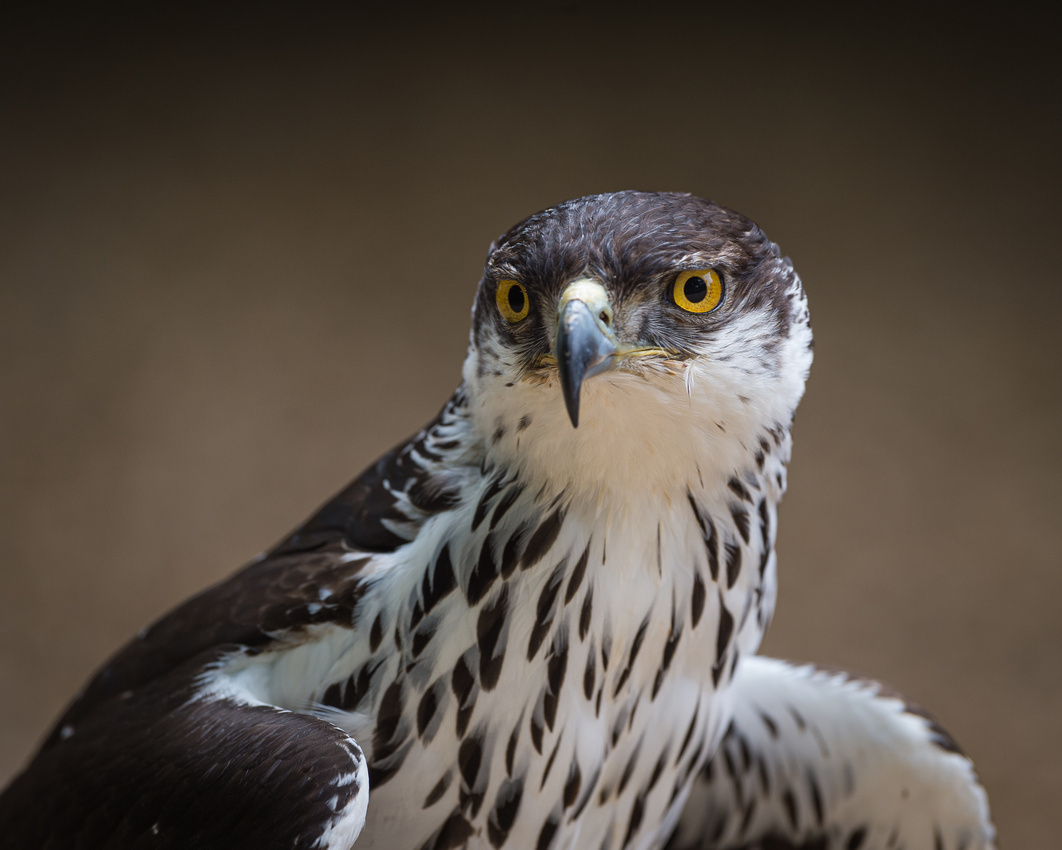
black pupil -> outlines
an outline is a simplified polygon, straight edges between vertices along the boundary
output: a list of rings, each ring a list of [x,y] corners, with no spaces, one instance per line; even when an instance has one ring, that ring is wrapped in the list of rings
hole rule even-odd
[[[509,288],[507,295],[510,308],[515,314],[521,314],[525,306],[525,295],[522,288],[514,285]]]
[[[689,302],[695,304],[701,302],[707,296],[708,288],[706,281],[702,277],[694,276],[687,279],[684,285],[684,295]]]

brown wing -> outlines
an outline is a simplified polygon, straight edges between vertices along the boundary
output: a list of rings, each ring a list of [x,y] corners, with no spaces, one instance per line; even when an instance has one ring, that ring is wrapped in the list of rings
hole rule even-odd
[[[4,847],[40,850],[133,850],[137,848],[180,848],[347,847],[363,823],[368,791],[364,757],[358,745],[341,730],[320,719],[267,706],[243,705],[224,700],[190,700],[199,658],[168,673],[133,694],[115,696],[57,745],[43,751],[0,797],[0,833]],[[322,839],[339,832],[335,845]]]
[[[453,450],[450,430],[463,413],[463,396],[460,389],[435,419],[419,434],[386,454],[273,549],[218,584],[189,599],[139,635],[106,664],[74,702],[46,740],[43,750],[55,744],[64,725],[78,724],[99,705],[124,691],[132,691],[192,658],[242,647],[254,653],[282,638],[292,640],[309,625],[331,622],[354,626],[355,608],[362,591],[361,570],[373,555],[393,551],[408,542],[427,518],[453,505],[455,497],[446,480],[446,452]]]
[[[195,698],[197,675],[227,651],[260,652],[281,641],[297,641],[309,625],[332,622],[354,627],[365,563],[410,541],[428,517],[454,504],[450,473],[462,448],[454,433],[464,413],[461,390],[424,431],[384,456],[280,544],[227,579],[182,604],[122,649],[95,677],[62,718],[33,761],[0,796],[0,833],[4,846],[74,848],[329,846],[326,837],[348,845],[364,816],[365,764],[359,747],[344,732],[321,719],[259,705],[243,705],[219,698]]]
[[[879,683],[839,671],[751,656],[739,662],[728,695],[735,714],[716,754],[697,776],[668,850],[874,850],[889,847],[991,850],[996,846],[986,796],[970,763],[947,733],[921,710]]]

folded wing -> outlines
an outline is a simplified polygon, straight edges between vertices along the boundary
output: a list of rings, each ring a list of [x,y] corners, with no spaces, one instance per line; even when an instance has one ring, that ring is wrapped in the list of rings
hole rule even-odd
[[[769,658],[743,658],[732,684],[734,719],[720,748],[695,785],[668,850],[787,850],[819,850],[904,847],[908,850],[986,850],[995,846],[987,799],[970,763],[947,733],[923,712],[878,683],[808,665],[797,666]]]

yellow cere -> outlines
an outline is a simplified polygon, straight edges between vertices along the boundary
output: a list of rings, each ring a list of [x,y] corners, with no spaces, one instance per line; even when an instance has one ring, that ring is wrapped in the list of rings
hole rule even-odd
[[[723,299],[724,289],[722,281],[718,273],[712,269],[685,270],[679,274],[675,281],[673,289],[673,299],[678,306],[690,313],[707,313],[717,308]]]
[[[519,322],[527,316],[529,311],[529,297],[526,289],[520,282],[510,279],[505,279],[498,282],[496,294],[496,300],[499,311],[505,320],[510,323]]]

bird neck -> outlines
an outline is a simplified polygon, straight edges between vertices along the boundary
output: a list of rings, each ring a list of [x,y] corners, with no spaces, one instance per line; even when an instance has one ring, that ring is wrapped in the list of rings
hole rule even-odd
[[[682,386],[682,377],[655,383],[627,374],[592,379],[584,388],[581,423],[575,428],[568,419],[558,388],[520,382],[503,393],[468,393],[465,439],[476,461],[484,470],[499,471],[541,495],[543,503],[558,498],[570,508],[589,517],[608,515],[615,521],[641,522],[691,495],[710,510],[725,510],[730,497],[729,480],[748,480],[754,486],[769,465],[776,480],[763,490],[771,502],[778,502],[784,490],[784,469],[790,455],[790,415],[765,420],[715,404],[706,391],[689,398]]]

